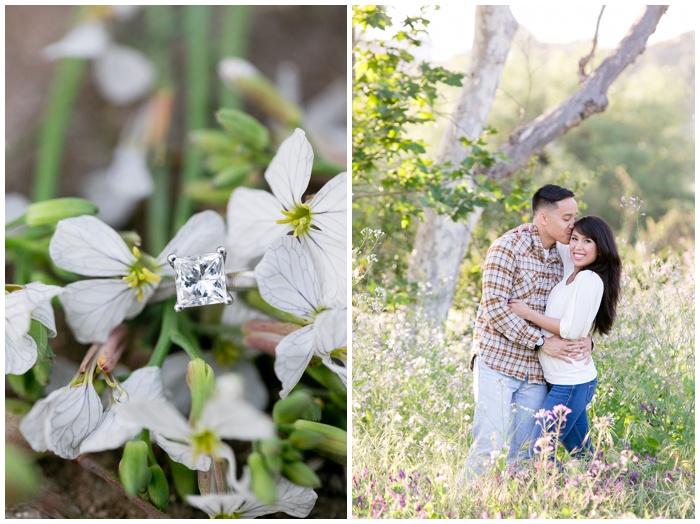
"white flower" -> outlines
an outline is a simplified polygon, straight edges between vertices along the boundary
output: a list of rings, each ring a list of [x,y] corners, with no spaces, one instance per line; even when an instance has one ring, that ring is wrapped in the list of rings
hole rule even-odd
[[[28,198],[21,194],[17,193],[7,193],[5,196],[5,224],[10,223],[19,218],[25,213],[30,202]]]
[[[137,248],[129,249],[118,233],[95,217],[87,216],[66,219],[59,222],[49,247],[51,258],[58,267],[79,274],[96,277],[122,277],[85,280],[67,285],[61,297],[68,323],[80,343],[104,342],[111,330],[124,320],[133,318],[141,312],[159,285],[162,277],[174,278],[174,271],[166,260],[169,253],[184,255],[214,252],[226,234],[222,217],[213,211],[204,211],[191,217],[171,241],[155,259],[142,254]]]
[[[293,517],[302,518],[306,517],[314,507],[317,495],[311,488],[299,486],[279,476],[277,483],[278,499],[271,504],[265,504],[261,502],[248,490],[242,490],[236,492],[202,495],[204,496],[192,495],[187,496],[187,503],[205,512],[211,517],[255,518],[260,516],[277,512],[284,512]],[[249,469],[245,467],[241,484],[248,485],[250,476]]]
[[[32,448],[36,451],[50,450],[62,458],[73,459],[79,455],[81,442],[96,428],[100,420],[103,408],[99,397],[92,383],[92,372],[88,372],[85,376],[83,382],[75,385],[69,385],[54,391],[47,397],[36,402],[30,411],[22,420],[19,427],[20,431]]]
[[[270,245],[277,239],[290,233],[299,239],[312,256],[321,280],[328,281],[327,291],[337,299],[344,302],[347,293],[346,240],[347,233],[346,172],[332,178],[309,202],[302,202],[302,197],[308,186],[313,162],[313,153],[302,129],[297,129],[292,136],[285,140],[265,172],[265,178],[273,192],[243,188],[234,189],[228,203],[228,243],[231,254],[231,266],[236,269],[249,268],[257,263]]]
[[[269,417],[243,399],[240,382],[235,375],[226,375],[216,378],[217,385],[214,395],[206,401],[200,418],[190,424],[174,406],[166,402],[149,402],[137,400],[116,407],[125,418],[153,432],[158,444],[175,461],[183,464],[192,469],[207,471],[211,468],[213,458],[224,458],[229,462],[228,475],[230,485],[236,485],[235,472],[235,459],[231,448],[221,439],[256,440],[269,438],[274,435],[274,425]]]
[[[58,295],[64,290],[60,287],[37,282],[28,284],[22,288],[5,296],[5,374],[24,374],[37,362],[37,342],[28,334],[32,318],[39,322],[47,328],[49,337],[56,337],[56,330],[54,316],[50,301],[53,297]]]
[[[234,364],[220,365],[212,351],[203,351],[201,357],[212,369],[217,377],[229,373],[234,373],[240,377],[244,385],[244,396],[246,400],[256,407],[262,410],[268,405],[269,397],[267,387],[263,381],[257,368],[254,363],[244,358],[239,358]],[[161,368],[161,372],[166,400],[172,404],[183,414],[188,414],[191,406],[191,394],[187,388],[183,388],[182,384],[186,377],[187,366],[191,358],[184,352],[170,353],[165,359]]]
[[[346,382],[346,373],[343,366],[335,365],[331,358],[338,357],[342,360],[347,347],[345,302],[337,300],[334,295],[328,295],[324,290],[325,282],[319,282],[311,256],[302,246],[298,240],[290,236],[285,236],[275,242],[268,250],[255,270],[261,296],[272,306],[315,323],[306,326],[286,336],[276,347],[275,372],[283,386],[280,396],[285,397],[298,382],[314,354],[321,358],[326,365]]]
[[[137,400],[156,402],[165,401],[160,367],[148,366],[133,372],[122,384],[118,384],[111,392],[110,403],[100,419],[99,424],[95,429],[82,443],[80,447],[80,453],[95,452],[118,448],[137,435],[141,430],[141,426],[121,417],[119,411],[114,409],[117,404],[125,405],[132,401]]]
[[[119,105],[134,102],[149,92],[155,84],[155,69],[152,63],[145,55],[131,48],[114,43],[102,20],[91,18],[79,23],[60,40],[42,49],[42,54],[48,61],[66,57],[85,59],[93,59],[93,75],[97,85],[103,95],[111,102]]]

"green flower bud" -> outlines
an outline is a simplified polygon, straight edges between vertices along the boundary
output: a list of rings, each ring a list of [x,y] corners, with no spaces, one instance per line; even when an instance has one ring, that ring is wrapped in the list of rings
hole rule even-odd
[[[265,504],[270,504],[277,499],[276,482],[272,475],[266,467],[263,456],[259,453],[253,451],[248,458],[248,465],[250,469],[251,479],[251,489],[258,499]]]
[[[204,360],[197,358],[190,361],[188,365],[186,379],[191,391],[192,401],[191,418],[198,421],[201,416],[204,405],[213,393],[216,386],[215,377],[213,370]]]
[[[62,219],[84,215],[94,215],[98,212],[98,207],[90,201],[79,198],[61,198],[32,203],[28,206],[25,218],[25,221],[28,226],[35,226],[55,224]]]
[[[313,470],[312,470],[304,463],[299,461],[292,463],[284,463],[282,470],[282,475],[295,484],[306,487],[320,487],[320,480]]]
[[[314,448],[314,449],[336,456],[347,457],[347,432],[339,428],[325,424],[304,420],[297,420],[294,425],[297,430],[314,431],[324,436]]]
[[[148,489],[151,478],[151,472],[148,466],[148,445],[144,442],[140,440],[133,440],[126,443],[122,459],[119,465],[119,477],[127,493],[134,494],[145,492]]]
[[[295,391],[283,399],[278,400],[273,407],[272,416],[276,424],[292,424],[302,416],[314,402],[313,397],[305,391]]]
[[[151,478],[148,487],[148,494],[153,506],[163,512],[166,512],[169,502],[169,494],[170,494],[168,482],[162,469],[158,464],[149,467]]]
[[[309,450],[315,448],[324,439],[324,435],[312,430],[294,430],[289,436],[289,440],[295,448],[302,450]]]
[[[280,455],[282,459],[285,463],[291,463],[299,461],[303,459],[303,454],[299,450],[295,448],[289,440],[283,440],[282,443],[282,450]]]
[[[190,132],[189,137],[194,146],[205,153],[212,154],[223,151],[231,150],[233,147],[233,143],[230,137],[223,132],[214,130],[208,130],[197,130]]]
[[[234,109],[221,109],[216,114],[217,120],[225,130],[232,134],[235,138],[257,150],[261,150],[269,145],[270,136],[268,129],[253,117],[241,111]]]
[[[248,163],[244,163],[231,166],[217,174],[213,180],[213,186],[216,188],[233,188],[239,186],[248,176],[253,170],[253,166]]]

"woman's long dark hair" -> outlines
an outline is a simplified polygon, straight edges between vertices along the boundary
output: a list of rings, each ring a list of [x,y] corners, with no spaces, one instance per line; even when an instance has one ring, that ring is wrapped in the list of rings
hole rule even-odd
[[[594,322],[594,331],[604,334],[608,334],[616,318],[616,307],[620,296],[622,265],[612,230],[602,218],[595,216],[585,216],[576,221],[574,225],[574,230],[594,241],[597,249],[597,257],[595,261],[582,269],[593,271],[601,277],[604,285],[604,290],[602,300]]]

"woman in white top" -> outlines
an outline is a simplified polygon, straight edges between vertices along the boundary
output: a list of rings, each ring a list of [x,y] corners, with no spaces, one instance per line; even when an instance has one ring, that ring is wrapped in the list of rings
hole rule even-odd
[[[564,265],[564,278],[551,291],[544,314],[537,313],[521,300],[510,300],[509,305],[514,313],[542,328],[544,336],[558,335],[566,339],[576,339],[587,336],[590,331],[607,334],[613,325],[620,291],[621,263],[612,231],[604,220],[595,216],[580,218],[574,225],[569,245],[556,244]],[[570,362],[552,357],[539,352],[539,358],[548,386],[548,394],[542,407],[548,413],[540,423],[540,435],[534,439],[535,451],[539,451],[538,438],[559,428],[558,437],[568,451],[583,453],[593,451],[590,442],[587,438],[588,426],[586,407],[593,398],[597,382],[597,372],[592,360]],[[566,421],[559,420],[554,406],[565,405]]]

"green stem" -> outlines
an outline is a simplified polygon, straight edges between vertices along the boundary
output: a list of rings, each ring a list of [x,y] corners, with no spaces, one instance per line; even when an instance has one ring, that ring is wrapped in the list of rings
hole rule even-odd
[[[86,67],[87,62],[81,59],[67,58],[59,61],[47,106],[45,110],[38,140],[36,165],[32,190],[32,201],[39,201],[54,198],[56,195],[65,142],[72,109],[76,100]]]
[[[140,435],[140,439],[146,443],[148,452],[149,459],[152,465],[157,465],[158,463],[154,453],[151,441],[150,435],[150,431],[146,429],[143,429]]]
[[[209,63],[208,54],[210,6],[197,5],[184,7],[184,24],[186,45],[185,62],[185,75],[186,132],[203,128],[207,125]],[[202,169],[202,154],[192,144],[188,144],[185,149],[183,170],[181,180],[181,189],[176,206],[173,235],[186,222],[192,212],[193,202],[191,198],[185,194],[184,188],[199,177]]]
[[[171,299],[164,303],[163,317],[162,322],[161,331],[147,366],[156,366],[161,367],[165,358],[170,350],[172,344],[170,336],[177,329],[177,321],[176,314],[173,308],[175,303],[175,299]]]
[[[245,57],[248,51],[249,37],[253,10],[253,6],[238,5],[223,7],[223,20],[220,39],[221,45],[220,49],[222,58],[229,57]],[[226,86],[223,82],[219,82],[219,96],[221,107],[236,108],[240,108],[242,104],[242,98],[240,94]]]
[[[164,143],[162,151],[156,151],[156,156],[151,161],[151,172],[154,183],[154,190],[149,199],[147,210],[147,230],[150,250],[155,253],[160,252],[167,244],[169,233],[170,204],[167,150]],[[158,85],[161,90],[172,91],[172,76],[170,62],[170,50],[174,24],[172,6],[155,5],[146,7],[146,19],[149,31],[150,55],[156,66],[158,77]]]

